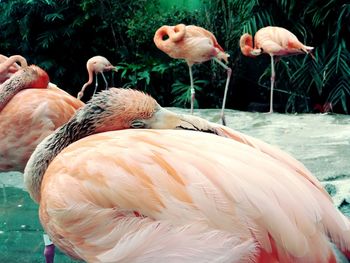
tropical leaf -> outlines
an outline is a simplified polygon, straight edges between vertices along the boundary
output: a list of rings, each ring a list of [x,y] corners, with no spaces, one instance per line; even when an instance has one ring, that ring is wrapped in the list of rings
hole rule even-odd
[[[185,107],[189,102],[190,104],[191,96],[191,86],[187,84],[185,84],[177,80],[176,81],[176,82],[172,84],[172,89],[171,94],[175,96],[175,98],[172,103],[174,106]],[[199,84],[205,85],[208,83],[206,80],[194,80],[194,86],[193,86],[197,94],[199,92],[203,89],[202,88]],[[198,102],[196,98],[195,96],[194,107],[198,107]]]

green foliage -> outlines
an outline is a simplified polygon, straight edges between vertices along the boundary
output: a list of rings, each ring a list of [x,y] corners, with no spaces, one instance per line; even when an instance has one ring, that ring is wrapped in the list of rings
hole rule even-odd
[[[349,43],[344,40],[349,38],[350,29],[349,25],[350,9],[350,4],[341,0],[300,2],[295,0],[284,0],[264,1],[250,1],[245,5],[251,16],[243,25],[243,31],[254,34],[259,28],[270,25],[281,26],[296,34],[299,40],[310,46],[315,46],[314,60],[307,56],[302,55],[286,58],[276,64],[276,87],[285,98],[286,111],[309,111],[312,103],[331,103],[333,107],[339,105],[338,111],[348,113],[349,102],[348,104],[350,86]],[[266,60],[265,65],[266,69],[260,77],[258,82],[261,86],[270,74],[270,64]]]
[[[176,80],[176,82],[172,84],[172,94],[176,96],[172,103],[174,106],[187,108],[185,107],[190,104],[191,98],[191,85],[182,83],[178,80]],[[208,81],[204,80],[194,80],[193,86],[196,93],[200,92],[202,89],[201,85],[202,86],[208,85]],[[198,108],[198,101],[195,95],[194,106],[194,108]]]
[[[301,55],[283,58],[276,64],[276,83],[275,102],[286,107],[285,111],[309,112],[315,104],[331,103],[335,111],[348,113],[350,92],[350,56],[349,49],[350,29],[350,4],[345,0],[314,0],[308,1],[286,0],[249,0],[204,0],[200,9],[190,10],[183,8],[161,8],[158,0],[79,0],[75,1],[33,0],[0,1],[0,53],[6,55],[21,54],[27,58],[29,63],[37,64],[47,70],[52,81],[72,94],[76,94],[86,80],[86,60],[92,56],[103,55],[119,68],[117,86],[130,86],[149,92],[163,105],[187,106],[190,98],[188,68],[184,61],[172,59],[154,46],[153,39],[156,29],[163,25],[173,25],[181,23],[201,26],[214,33],[219,43],[230,55],[229,65],[233,70],[228,96],[227,107],[245,109],[250,102],[268,103],[270,80],[270,61],[268,55],[254,59],[243,57],[238,46],[240,36],[244,33],[255,34],[258,29],[271,25],[284,27],[295,34],[302,42],[315,47],[314,58]],[[225,69],[213,62],[207,62],[193,67],[193,74],[196,79],[197,98],[201,107],[220,107],[226,78]]]
[[[171,69],[171,65],[163,63],[164,64],[159,64],[158,62],[149,60],[150,64],[146,64],[142,63],[138,64],[132,63],[119,63],[116,67],[120,74],[121,79],[125,81],[122,87],[132,87],[137,88],[143,90],[147,92],[152,92],[152,87],[150,86],[151,82],[151,76],[155,74],[161,76],[165,73],[170,69]]]

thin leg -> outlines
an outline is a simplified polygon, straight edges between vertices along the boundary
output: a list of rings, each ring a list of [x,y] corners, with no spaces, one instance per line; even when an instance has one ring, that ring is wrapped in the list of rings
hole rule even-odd
[[[108,87],[108,83],[105,77],[103,72],[101,72],[103,78],[105,83],[105,88],[107,91]]]
[[[47,234],[45,234],[43,235],[45,247],[44,251],[45,261],[47,263],[53,263],[54,261],[55,251],[55,247],[51,240],[50,239]]]
[[[95,83],[95,88],[93,94],[94,95],[96,93],[98,85],[98,73],[95,73],[96,78]]]
[[[269,113],[273,113],[273,91],[275,79],[275,75],[274,60],[273,56],[271,54],[271,84],[270,101],[270,109]]]
[[[221,113],[222,124],[226,126],[226,122],[224,112],[226,101],[227,95],[230,79],[232,73],[232,69],[226,65],[218,59],[216,57],[212,58],[220,65],[225,69],[227,70],[227,78],[225,86],[223,101]]]
[[[194,104],[195,96],[195,92],[193,79],[192,70],[192,65],[190,66],[189,64],[190,83],[191,87],[191,108],[190,113],[193,114]]]

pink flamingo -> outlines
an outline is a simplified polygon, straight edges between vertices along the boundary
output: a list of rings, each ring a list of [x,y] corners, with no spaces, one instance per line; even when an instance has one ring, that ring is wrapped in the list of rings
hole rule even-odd
[[[152,98],[136,90],[111,88],[96,95],[65,124],[50,135],[36,148],[25,169],[24,180],[31,197],[40,205],[39,214],[42,225],[57,246],[64,252],[72,257],[90,262],[225,262],[325,262],[334,263],[336,260],[329,241],[333,241],[346,254],[350,249],[350,222],[333,204],[329,196],[315,177],[299,162],[287,154],[258,140],[194,116],[178,115],[164,109]],[[147,128],[134,130],[126,128]]]
[[[22,67],[23,67],[27,66],[27,62],[25,58],[19,55],[15,55],[8,57],[5,56],[0,54],[0,84],[2,83],[9,78],[17,71]],[[19,66],[16,62],[20,63],[21,66]]]
[[[32,66],[22,68],[15,73],[10,78],[0,85],[0,152],[0,171],[9,171],[14,170],[23,172],[26,163],[32,153],[41,140],[51,133],[58,127],[65,123],[83,103],[70,95],[53,84],[49,83],[49,78],[45,71],[36,66]]]
[[[80,101],[59,88],[55,85],[49,82],[49,78],[46,72],[34,65],[27,67],[24,58],[17,56],[12,56],[0,65],[1,71],[11,73],[6,81],[0,85],[0,172],[16,170],[22,172],[30,156],[36,147],[45,137],[53,132],[58,127],[67,122],[76,110],[84,104]],[[54,246],[44,234],[45,246],[45,255],[47,263],[52,263],[54,256]],[[15,66],[12,61],[21,61],[22,68]]]
[[[222,122],[225,126],[225,119],[224,112],[228,88],[232,70],[220,60],[224,60],[227,64],[229,56],[218,43],[214,35],[205,29],[194,25],[186,26],[183,24],[179,24],[175,26],[162,26],[155,32],[154,41],[155,45],[161,50],[173,58],[180,59],[185,59],[189,67],[191,91],[191,114],[193,114],[193,110],[195,97],[195,91],[193,81],[192,66],[197,63],[201,63],[209,60],[213,60],[223,67],[227,72],[227,77],[224,94],[221,115]],[[164,36],[168,36],[168,39],[164,40]]]
[[[77,99],[81,99],[87,86],[91,84],[93,80],[93,74],[97,75],[96,76],[94,93],[92,94],[95,94],[98,86],[98,74],[101,74],[105,83],[106,87],[106,89],[108,88],[108,84],[103,72],[113,70],[113,71],[117,71],[117,70],[105,57],[101,56],[94,56],[88,60],[86,65],[88,73],[88,80],[83,86],[81,90],[78,94]]]
[[[285,56],[301,54],[310,54],[312,57],[311,51],[315,48],[304,45],[300,42],[294,34],[284,28],[268,26],[260,29],[256,33],[254,37],[254,47],[253,44],[253,39],[251,35],[247,34],[242,35],[240,39],[240,47],[243,54],[250,57],[255,57],[264,53],[269,54],[271,58],[271,81],[270,104],[270,108],[269,113],[273,113],[273,91],[275,79],[274,57],[276,56],[280,57]]]

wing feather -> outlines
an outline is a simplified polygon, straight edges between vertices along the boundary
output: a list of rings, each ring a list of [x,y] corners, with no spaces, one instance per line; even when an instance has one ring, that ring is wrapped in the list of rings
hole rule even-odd
[[[209,234],[215,241],[217,236],[208,233],[214,229],[222,234],[228,235],[226,240],[230,240],[228,232],[243,241],[255,238],[260,247],[269,252],[272,248],[271,237],[281,258],[303,259],[314,258],[323,263],[328,259],[328,232],[342,246],[348,248],[350,242],[344,231],[349,231],[349,222],[343,219],[325,194],[318,189],[308,175],[300,176],[299,170],[276,160],[276,158],[239,141],[203,133],[188,131],[162,130],[155,131],[139,130],[126,130],[95,135],[79,141],[64,150],[51,164],[43,180],[41,218],[48,233],[56,233],[60,228],[67,237],[73,237],[75,232],[80,234],[73,238],[77,253],[83,258],[87,239],[96,246],[95,251],[107,252],[102,257],[116,256],[118,244],[117,240],[112,241],[108,249],[98,245],[97,239],[118,228],[104,226],[104,222],[111,220],[117,225],[125,217],[137,217],[133,214],[134,210],[142,215],[139,219],[147,218],[143,231],[149,234],[148,224],[159,223],[163,226],[156,230],[154,242],[171,242],[162,235],[172,236],[176,240],[195,244]],[[192,230],[191,225],[196,225],[203,230],[198,236],[189,234]],[[108,211],[104,219],[98,219],[94,211]],[[94,209],[86,209],[86,216],[80,216],[86,204],[91,204]],[[56,212],[65,207],[67,211],[64,216],[58,217]],[[139,234],[135,233],[135,243],[142,239],[142,230]],[[147,258],[147,251],[153,246],[149,245],[142,256]],[[74,188],[67,188],[67,182],[71,182]],[[96,225],[86,222],[93,218]],[[261,150],[266,146],[257,142]],[[250,251],[250,245],[245,247],[245,251]],[[221,250],[215,246],[215,253]]]

